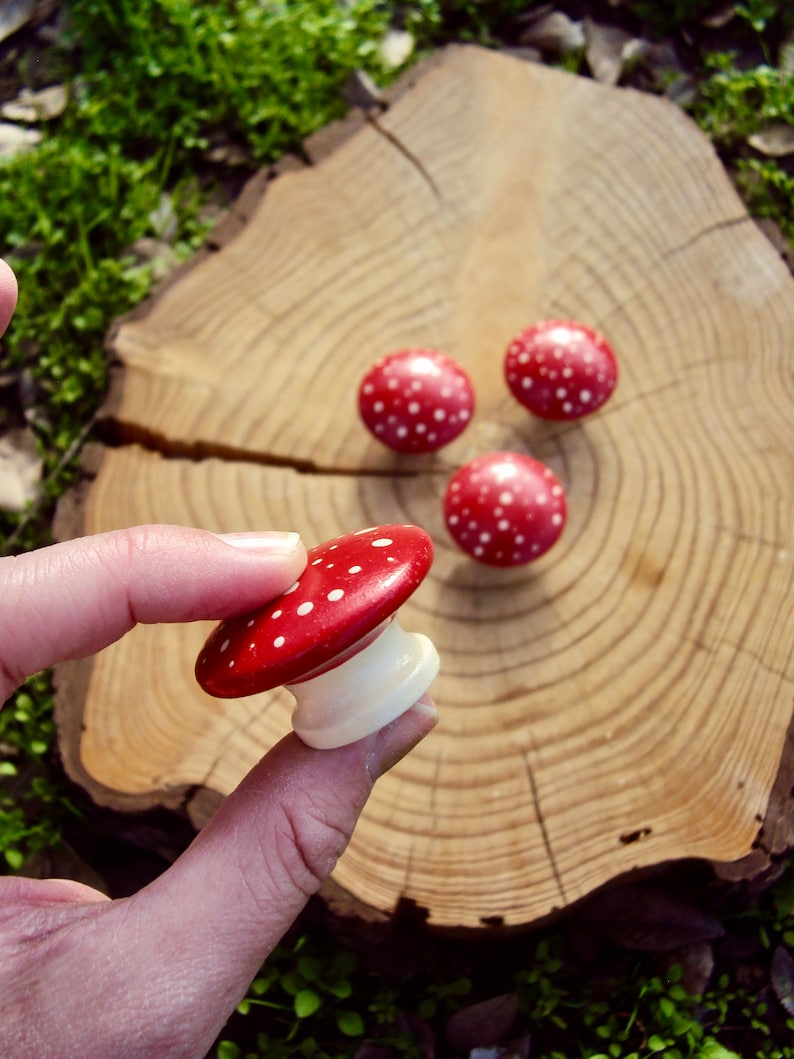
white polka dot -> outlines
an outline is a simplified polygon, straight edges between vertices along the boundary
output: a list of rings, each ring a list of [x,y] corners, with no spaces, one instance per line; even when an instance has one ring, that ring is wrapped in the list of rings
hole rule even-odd
[[[271,618],[275,619],[279,618],[282,614],[282,610],[280,609],[276,609],[278,610],[273,611],[271,615]]]
[[[527,389],[531,388],[533,384],[533,380],[528,377],[524,377],[521,381],[522,388]]]
[[[383,412],[385,408],[385,405],[383,401],[380,400],[373,403],[373,410],[377,415]]]
[[[322,558],[316,558],[312,563],[311,565],[314,566],[318,565],[323,562]]]
[[[456,514],[450,514],[448,521],[450,525],[454,525],[458,524],[459,520],[459,516]]]
[[[552,517],[551,521],[553,525],[561,525],[563,521],[563,516],[559,513],[555,513]]]
[[[434,412],[434,419],[439,422],[445,420],[446,416],[446,411],[441,408],[437,408]]]
[[[229,645],[230,641],[229,638],[225,639],[220,648],[220,653],[221,653],[225,652]]]
[[[354,574],[360,572],[361,572],[362,568],[360,565],[355,565],[351,567],[350,567],[348,571],[349,573]]]
[[[308,614],[313,610],[314,606],[313,602],[307,601],[300,604],[297,609],[297,615],[304,616]]]
[[[387,385],[387,389],[393,390],[397,389],[399,385],[399,381],[393,378],[388,380]]]
[[[415,425],[415,432],[418,434],[424,434],[427,429],[426,424],[420,422]]]
[[[230,669],[234,667],[235,663],[234,659],[231,659],[228,664],[228,668]]]
[[[505,491],[499,494],[499,500],[500,504],[507,505],[511,504],[513,502],[514,498],[513,494],[509,491]]]
[[[510,523],[508,519],[500,519],[497,524],[497,528],[501,531],[505,531],[509,529]]]
[[[285,642],[285,636],[278,636],[273,642],[273,647],[279,648],[283,646]]]
[[[408,406],[408,412],[413,415],[418,414],[421,408],[420,402],[415,401],[411,401]]]
[[[415,391],[421,391],[423,387],[421,380],[413,380],[411,384],[411,389]]]
[[[561,399],[567,396],[567,389],[564,387],[560,387],[555,391],[557,398]]]
[[[402,424],[396,431],[398,437],[403,438],[407,436],[408,432],[408,428]]]
[[[254,624],[254,620],[252,617],[247,623],[247,627],[249,628],[253,626]]]
[[[393,543],[392,539],[388,538],[378,538],[372,542],[372,547],[381,548],[388,547]]]
[[[592,392],[586,389],[580,390],[579,398],[582,403],[588,403],[592,398]]]
[[[283,594],[286,595],[290,594],[295,591],[296,591],[298,587],[300,582],[296,581],[293,585],[288,588]]]
[[[536,495],[535,500],[538,505],[545,505],[548,501],[548,495],[540,493]]]
[[[490,542],[491,538],[491,534],[486,531],[480,533],[479,539],[482,543],[486,543]]]
[[[333,602],[340,600],[344,595],[344,590],[340,589],[335,589],[327,594],[328,601]]]

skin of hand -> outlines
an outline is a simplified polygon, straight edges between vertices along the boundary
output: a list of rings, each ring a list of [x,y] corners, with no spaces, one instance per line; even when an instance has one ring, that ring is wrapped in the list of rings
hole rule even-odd
[[[0,1038],[5,1059],[202,1059],[261,965],[331,870],[346,846],[375,780],[429,733],[438,718],[431,700],[423,700],[383,730],[354,744],[331,751],[310,750],[292,733],[275,746],[250,772],[179,859],[156,880],[129,898],[115,900],[74,881],[0,877]],[[295,534],[221,535],[184,527],[152,525],[86,537],[0,561],[0,702],[5,701],[26,676],[60,661],[92,654],[122,636],[136,624],[222,618],[257,607],[287,589],[304,568],[307,553]],[[6,327],[17,299],[14,273],[0,260],[0,326]]]

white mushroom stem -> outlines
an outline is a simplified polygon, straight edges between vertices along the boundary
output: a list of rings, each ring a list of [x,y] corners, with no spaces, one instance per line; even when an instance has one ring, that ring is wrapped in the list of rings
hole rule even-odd
[[[354,742],[380,729],[401,715],[428,690],[439,670],[439,657],[431,641],[422,634],[404,632],[395,616],[374,640],[336,666],[306,680],[286,686],[297,701],[292,720],[294,730],[307,745],[319,749],[329,749]]]

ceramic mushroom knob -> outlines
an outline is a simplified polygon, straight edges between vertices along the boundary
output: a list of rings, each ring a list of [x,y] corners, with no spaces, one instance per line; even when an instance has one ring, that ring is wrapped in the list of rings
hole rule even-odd
[[[616,386],[618,371],[614,353],[604,337],[593,329],[573,321],[550,319],[533,324],[517,334],[508,347],[504,363],[506,381],[514,397],[531,412],[547,420],[571,420],[590,415],[606,403]]]
[[[516,566],[535,560],[551,548],[562,532],[567,517],[567,504],[563,486],[551,470],[538,460],[516,452],[497,452],[478,457],[459,469],[450,479],[444,496],[444,516],[450,534],[464,551],[482,563],[500,567]]]
[[[282,596],[253,613],[223,621],[210,635],[196,661],[196,678],[203,689],[216,697],[241,697],[285,685],[296,699],[292,726],[303,741],[314,748],[327,749],[351,743],[383,727],[405,711],[429,688],[439,669],[438,654],[427,636],[403,631],[395,612],[422,582],[433,560],[432,539],[419,527],[408,525],[381,525],[338,537],[310,550],[304,573]]]
[[[419,454],[434,451],[450,442],[462,432],[472,416],[474,405],[474,392],[469,376],[452,358],[442,352],[427,348],[410,348],[391,353],[378,361],[370,368],[360,383],[358,401],[361,418],[374,437],[393,450],[403,453]]]

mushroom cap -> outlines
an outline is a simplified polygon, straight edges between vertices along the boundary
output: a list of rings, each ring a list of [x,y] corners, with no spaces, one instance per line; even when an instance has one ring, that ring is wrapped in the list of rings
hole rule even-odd
[[[433,556],[433,542],[426,532],[413,525],[387,524],[336,537],[308,551],[308,563],[300,578],[281,596],[256,611],[221,622],[208,638],[196,661],[196,678],[203,689],[216,697],[245,696],[302,680],[344,661],[346,651],[380,627],[418,587],[430,568]]]
[[[464,369],[445,353],[429,348],[420,347],[399,350],[380,359],[370,368],[360,383],[358,398],[359,412],[364,423],[376,439],[395,451],[418,454],[434,451],[451,441],[461,433],[471,418],[474,407],[474,393],[471,381]]]
[[[444,496],[444,515],[449,532],[463,550],[482,563],[502,567],[521,565],[537,559],[555,543],[563,530],[567,514],[567,504],[563,486],[551,470],[541,462],[531,457],[516,452],[497,452],[478,457],[463,466],[450,479]]]
[[[576,419],[592,414],[608,400],[616,386],[618,371],[615,355],[606,339],[594,329],[573,321],[548,318],[529,326],[513,338],[505,354],[504,367],[506,381],[514,397],[533,413],[544,419],[559,421]]]

